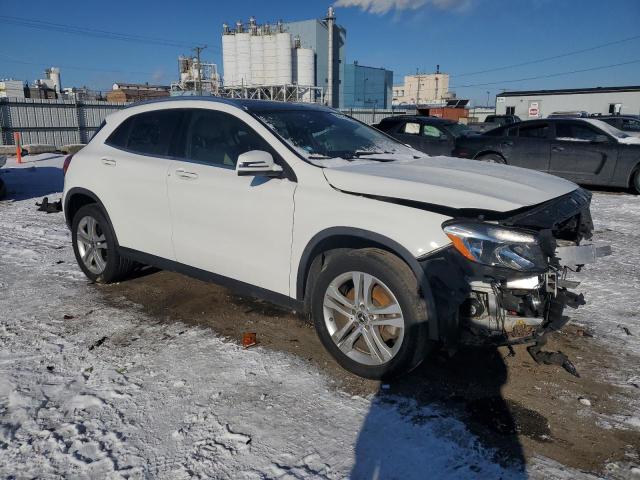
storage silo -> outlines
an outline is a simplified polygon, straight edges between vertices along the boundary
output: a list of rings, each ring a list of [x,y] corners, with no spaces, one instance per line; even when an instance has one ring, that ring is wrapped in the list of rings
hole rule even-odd
[[[251,43],[250,39],[251,37],[250,33],[245,32],[241,32],[235,34],[237,66],[236,75],[236,85],[252,85],[251,72]]]
[[[315,85],[315,55],[313,50],[308,48],[298,48],[295,50],[296,60],[296,72],[297,84],[300,86],[310,87]],[[303,99],[308,102],[314,100],[311,97],[311,91],[304,94]]]
[[[257,33],[251,36],[250,41],[251,71],[251,78],[254,85],[265,85],[264,62],[264,37],[259,30]]]
[[[236,48],[235,35],[231,33],[226,33],[222,35],[223,70],[224,72],[224,80],[223,82],[225,86],[232,86],[236,85],[236,71],[237,67],[236,54]]]
[[[277,57],[277,76],[276,83],[280,85],[288,84],[292,84],[292,43],[291,34],[287,32],[280,32],[275,35],[276,39]]]
[[[263,62],[264,84],[269,85],[274,85],[278,83],[277,78],[277,59],[276,40],[276,36],[272,34],[267,34],[263,36]]]

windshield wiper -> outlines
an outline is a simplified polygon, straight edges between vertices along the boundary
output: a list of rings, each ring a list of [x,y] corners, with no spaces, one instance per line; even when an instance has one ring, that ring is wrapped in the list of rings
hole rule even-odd
[[[352,157],[354,157],[358,158],[363,156],[376,155],[391,154],[394,152],[386,151],[364,151],[356,150],[358,151],[353,152]]]
[[[332,157],[320,154],[311,154],[313,155],[308,155],[307,158],[313,160],[332,159],[337,157]]]

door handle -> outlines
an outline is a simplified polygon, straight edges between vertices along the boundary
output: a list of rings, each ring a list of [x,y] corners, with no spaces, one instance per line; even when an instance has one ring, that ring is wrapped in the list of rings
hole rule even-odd
[[[117,162],[115,161],[117,160],[110,158],[105,157],[101,158],[101,160],[102,163],[107,166],[115,166]]]
[[[565,150],[564,147],[556,146],[555,145],[552,149],[553,152],[561,152]]]
[[[184,179],[193,180],[198,178],[198,174],[194,172],[185,171],[184,169],[177,169],[175,172],[177,177]]]
[[[513,146],[513,142],[511,141],[506,141],[501,144],[501,146],[507,147],[508,146]]]

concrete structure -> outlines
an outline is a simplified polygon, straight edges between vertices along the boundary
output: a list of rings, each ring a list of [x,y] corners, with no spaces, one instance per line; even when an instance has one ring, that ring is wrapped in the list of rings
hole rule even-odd
[[[322,98],[336,108],[340,105],[343,88],[346,30],[335,23],[335,14],[331,8],[326,18],[285,23],[259,25],[254,17],[250,17],[248,25],[238,21],[233,29],[227,24],[223,25],[222,40],[224,87],[223,95],[250,98],[263,98],[263,92],[284,92],[284,98],[300,98],[304,101],[318,101]],[[327,94],[324,98],[321,89]]]
[[[170,86],[154,85],[146,84],[114,83],[111,91],[106,94],[107,102],[120,103],[140,101],[160,97],[165,97],[170,95]]]
[[[344,77],[343,98],[341,108],[370,108],[387,109],[391,108],[392,102],[393,72],[382,68],[363,66],[356,62],[344,66]]]
[[[441,102],[450,98],[449,87],[449,74],[437,72],[437,73],[409,75],[404,77],[404,84],[393,86],[393,99],[394,105],[433,103]]]
[[[10,80],[0,80],[0,98],[25,98],[25,87],[24,82],[17,80]]]
[[[613,114],[627,114],[636,115],[640,114],[640,86],[624,86],[620,87],[603,87],[529,91],[506,91],[496,96],[496,114],[514,114],[523,119],[543,118],[554,112],[565,111],[586,111],[590,113]]]

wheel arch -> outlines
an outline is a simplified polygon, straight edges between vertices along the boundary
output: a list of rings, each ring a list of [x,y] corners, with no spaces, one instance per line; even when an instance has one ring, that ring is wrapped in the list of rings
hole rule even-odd
[[[313,286],[308,282],[313,279],[314,270],[321,267],[319,260],[322,254],[327,252],[345,249],[379,248],[395,255],[405,262],[414,274],[421,288],[421,294],[427,305],[429,324],[429,336],[434,339],[438,339],[438,325],[434,301],[427,276],[417,259],[404,246],[392,239],[378,233],[354,227],[331,227],[317,233],[307,244],[300,258],[296,276],[296,299],[305,304],[305,309],[309,311],[309,297],[308,292]]]
[[[633,188],[633,184],[634,176],[635,175],[640,172],[640,160],[637,160],[635,165],[630,169],[626,184],[628,188]]]
[[[79,187],[74,187],[69,190],[66,195],[63,207],[66,222],[68,227],[71,228],[74,217],[78,210],[84,206],[90,204],[97,204],[106,218],[110,228],[114,231],[112,222],[107,211],[102,202],[96,194],[89,190]]]

